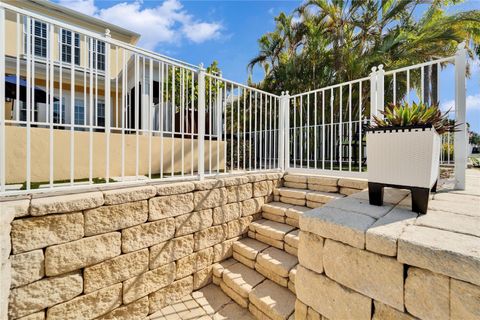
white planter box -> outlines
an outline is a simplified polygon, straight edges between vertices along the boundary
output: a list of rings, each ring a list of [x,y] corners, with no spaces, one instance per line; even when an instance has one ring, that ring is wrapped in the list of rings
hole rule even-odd
[[[402,131],[391,130],[383,131],[371,131],[367,133],[367,152],[368,178],[369,182],[410,187],[426,188],[431,189],[439,177],[439,161],[441,142],[439,134],[432,128],[426,129],[414,129]]]

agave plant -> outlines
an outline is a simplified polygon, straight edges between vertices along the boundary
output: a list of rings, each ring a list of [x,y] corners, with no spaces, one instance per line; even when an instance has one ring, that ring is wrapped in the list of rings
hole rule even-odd
[[[417,104],[414,101],[412,105],[405,103],[400,105],[390,104],[381,113],[384,118],[373,116],[374,124],[371,128],[413,127],[411,126],[429,126],[434,127],[438,134],[442,134],[446,132],[454,132],[456,127],[455,123],[448,119],[449,110],[444,113],[440,110],[438,104],[429,105],[422,102]]]

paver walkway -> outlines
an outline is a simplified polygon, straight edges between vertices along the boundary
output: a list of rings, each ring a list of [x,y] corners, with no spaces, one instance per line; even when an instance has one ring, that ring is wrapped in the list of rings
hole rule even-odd
[[[192,319],[205,320],[253,320],[254,318],[247,309],[242,308],[226,295],[222,291],[218,286],[211,284],[183,298],[177,303],[170,305],[155,313],[149,316],[149,320],[188,320]]]

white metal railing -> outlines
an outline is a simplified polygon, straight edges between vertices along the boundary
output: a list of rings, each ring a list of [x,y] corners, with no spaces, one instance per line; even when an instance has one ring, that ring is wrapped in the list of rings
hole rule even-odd
[[[453,120],[465,124],[465,48],[460,46],[456,56],[389,71],[380,66],[367,77],[290,96],[286,91],[279,96],[226,79],[220,75],[206,72],[202,65],[195,66],[112,39],[108,30],[102,35],[0,2],[0,142],[0,195],[4,195],[108,185],[127,185],[153,181],[193,179],[237,173],[273,170],[283,170],[354,176],[365,176],[367,168],[365,129],[372,116],[382,110],[385,103],[401,101],[440,101],[440,73],[449,62],[455,66],[455,108]],[[455,164],[458,188],[464,183],[466,156],[462,146],[466,138],[465,125],[460,133],[443,137],[449,147],[440,160],[445,164]],[[7,21],[16,26],[15,32],[6,32]],[[450,150],[453,141],[454,153]]]

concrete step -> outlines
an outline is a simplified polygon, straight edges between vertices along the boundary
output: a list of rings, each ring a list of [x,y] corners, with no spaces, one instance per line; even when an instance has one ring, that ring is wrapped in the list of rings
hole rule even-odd
[[[293,268],[297,266],[298,262],[298,258],[282,250],[272,247],[270,247],[258,254],[255,266],[255,269],[264,276],[268,278],[278,284],[287,288],[289,279],[289,273]]]
[[[249,294],[253,289],[255,287],[265,280],[265,277],[259,273],[247,267],[241,263],[238,262],[225,268],[222,273],[222,278],[220,282],[220,286],[225,293],[242,307],[247,308],[249,303]]]
[[[296,228],[290,225],[269,220],[265,219],[261,219],[250,223],[248,236],[262,242],[280,249],[284,249],[284,239],[285,235],[292,231],[296,229]]]
[[[277,201],[265,204],[262,207],[262,217],[269,220],[281,223],[286,223],[295,227],[299,227],[299,216],[305,212],[312,209],[302,206],[297,206]]]
[[[250,302],[249,309],[254,316],[258,319],[268,319],[281,320],[294,319],[293,315],[295,310],[295,304],[296,296],[286,288],[280,286],[270,280],[266,280],[258,285],[250,292],[249,297]]]
[[[313,208],[321,207],[324,204],[337,199],[344,197],[344,195],[338,193],[318,191],[284,187],[274,189],[274,197],[278,202],[293,206],[299,206]]]
[[[233,247],[233,258],[242,263],[248,267],[254,269],[256,259],[258,254],[268,248],[269,248],[269,245],[251,238],[244,238],[234,242]]]

